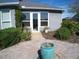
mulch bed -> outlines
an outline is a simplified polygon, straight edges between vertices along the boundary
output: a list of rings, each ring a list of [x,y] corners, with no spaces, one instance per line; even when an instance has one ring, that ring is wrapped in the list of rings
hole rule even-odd
[[[75,43],[79,43],[79,36],[72,36],[68,41],[67,39],[68,42]]]
[[[54,35],[55,37],[55,32],[51,32],[47,33],[42,32],[43,37],[47,39],[54,39],[55,38]]]

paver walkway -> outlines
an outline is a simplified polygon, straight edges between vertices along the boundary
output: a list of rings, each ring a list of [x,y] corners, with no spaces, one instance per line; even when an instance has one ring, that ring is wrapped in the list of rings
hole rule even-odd
[[[1,51],[0,52],[0,59],[37,59],[38,57],[38,53],[37,52],[40,48],[41,44],[45,42],[51,42],[55,44],[56,46],[56,54],[61,58],[54,58],[57,59],[79,59],[79,44],[74,44],[60,41],[56,40],[46,40],[46,39],[42,37],[41,33],[32,33],[32,40],[30,41],[22,42],[14,46],[8,48]]]

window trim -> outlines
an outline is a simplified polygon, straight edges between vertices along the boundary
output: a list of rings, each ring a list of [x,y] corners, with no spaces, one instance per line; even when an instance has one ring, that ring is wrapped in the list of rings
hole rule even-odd
[[[41,22],[47,22],[49,20],[41,20]]]
[[[22,20],[22,22],[30,22],[30,20]]]

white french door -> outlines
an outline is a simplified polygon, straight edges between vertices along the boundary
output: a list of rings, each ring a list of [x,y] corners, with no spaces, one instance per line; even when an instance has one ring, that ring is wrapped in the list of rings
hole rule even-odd
[[[40,13],[38,12],[31,12],[31,18],[30,16],[31,20],[30,19],[31,24],[30,22],[31,27],[31,31],[34,32],[39,32],[40,30]]]

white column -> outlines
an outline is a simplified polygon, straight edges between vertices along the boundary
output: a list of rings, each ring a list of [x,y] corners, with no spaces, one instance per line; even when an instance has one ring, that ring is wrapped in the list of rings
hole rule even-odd
[[[40,11],[38,14],[38,32],[40,32],[41,23],[40,18]]]
[[[30,12],[30,26],[32,32],[33,30],[33,14],[34,13]]]
[[[50,22],[49,17],[49,12],[48,15],[48,28],[49,26],[49,20]]]
[[[2,10],[1,12],[1,30],[2,28]]]

